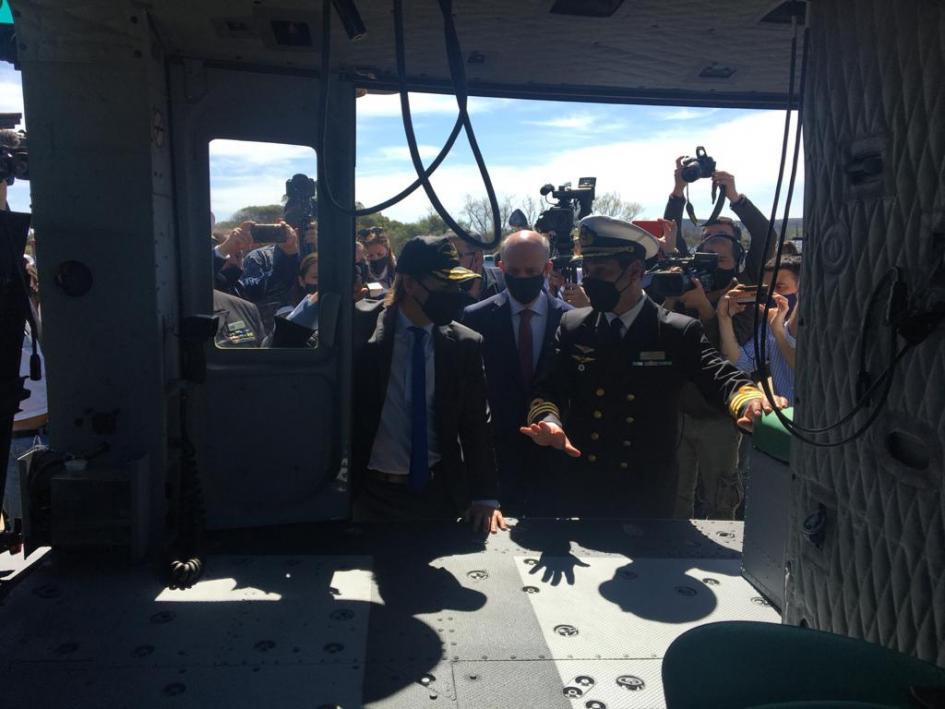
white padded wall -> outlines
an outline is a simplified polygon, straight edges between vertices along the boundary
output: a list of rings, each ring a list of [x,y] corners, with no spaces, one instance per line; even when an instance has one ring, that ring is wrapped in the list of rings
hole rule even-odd
[[[858,333],[865,303],[876,282],[892,266],[902,267],[911,285],[924,282],[945,241],[945,6],[932,0],[821,0],[810,4],[811,50],[804,121],[806,158],[806,248],[802,294],[803,335],[799,346],[799,421],[808,426],[824,425],[849,408],[855,396]],[[903,360],[882,416],[861,439],[839,448],[819,449],[795,442],[792,532],[789,540],[786,621],[864,638],[945,666],[945,497],[943,493],[945,430],[945,328],[941,328]],[[857,155],[879,155],[884,165],[877,178],[855,185],[846,168]],[[827,510],[827,530],[820,548],[803,534],[803,521],[821,505]],[[889,441],[896,436],[924,448],[929,465],[907,464]]]

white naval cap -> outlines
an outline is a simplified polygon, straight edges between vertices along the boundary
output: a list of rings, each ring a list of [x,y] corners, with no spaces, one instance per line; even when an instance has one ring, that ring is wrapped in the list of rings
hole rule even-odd
[[[655,257],[659,250],[659,243],[651,234],[642,228],[626,221],[602,215],[589,215],[578,222],[579,231],[578,240],[581,247],[581,253],[583,257],[605,256],[628,252],[639,252],[645,260]]]

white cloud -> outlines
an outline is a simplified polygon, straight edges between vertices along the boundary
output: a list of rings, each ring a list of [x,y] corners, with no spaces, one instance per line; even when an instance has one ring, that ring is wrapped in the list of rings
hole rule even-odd
[[[407,146],[388,146],[378,149],[378,157],[383,160],[410,160],[410,153]],[[434,158],[439,154],[441,147],[430,145],[418,145],[418,151],[422,159]]]
[[[260,176],[258,180],[238,182],[230,186],[222,186],[214,184],[211,191],[211,210],[214,214],[217,221],[227,221],[236,210],[252,205],[259,205],[280,204],[285,191],[284,187],[285,177],[283,173]]]
[[[356,101],[357,118],[393,117],[400,118],[401,114],[400,99],[398,94],[367,94]],[[449,95],[409,93],[411,116],[426,114],[447,114],[456,115],[458,110],[455,96]],[[507,103],[510,99],[502,99],[471,97],[468,102],[468,109],[471,114],[487,112]]]
[[[219,222],[226,220],[238,209],[251,205],[279,204],[285,192],[285,182],[288,177],[299,172],[315,177],[317,163],[314,150],[310,147],[223,139],[218,139],[210,142],[211,209]]]
[[[23,113],[24,111],[22,91],[21,84],[17,81],[4,80],[6,81],[0,81],[0,112],[12,112]]]
[[[545,127],[573,130],[585,131],[590,129],[596,125],[596,121],[595,117],[589,114],[574,114],[569,116],[540,120],[534,120],[524,121],[528,124]]]
[[[701,108],[697,109],[689,108],[683,108],[667,113],[659,113],[655,115],[664,120],[677,121],[686,121],[705,117],[715,112],[718,109],[711,109]]]
[[[315,163],[315,151],[310,147],[271,143],[222,139],[214,139],[209,146],[211,164],[216,160],[233,160],[256,165],[272,165],[284,162],[300,160],[312,162],[313,168]]]
[[[717,159],[719,168],[735,175],[738,189],[749,196],[764,214],[769,212],[777,174],[783,114],[779,112],[756,112],[713,125],[694,136],[690,130],[676,129],[642,139],[598,144],[593,146],[547,152],[538,159],[524,163],[519,159],[504,162],[501,155],[484,155],[498,194],[538,197],[538,187],[549,181],[559,184],[586,175],[596,175],[598,193],[617,191],[627,200],[642,203],[644,210],[641,217],[661,217],[667,197],[673,186],[673,166],[676,155],[692,153],[697,142],[705,145],[710,154]],[[432,182],[444,204],[456,215],[460,209],[466,194],[485,195],[478,174],[473,164],[453,165],[448,162],[433,175]],[[374,203],[388,197],[415,179],[413,171],[404,169],[380,174],[362,175],[356,182],[357,199],[364,203]],[[404,221],[411,221],[425,214],[430,207],[421,189],[406,200],[384,212],[390,217]],[[711,210],[710,182],[701,180],[691,185],[691,194],[698,217],[705,218]],[[803,170],[801,165],[791,215],[801,216],[803,204]]]

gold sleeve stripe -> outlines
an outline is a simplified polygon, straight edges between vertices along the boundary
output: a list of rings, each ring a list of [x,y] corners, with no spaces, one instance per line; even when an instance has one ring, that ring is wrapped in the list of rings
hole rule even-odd
[[[738,418],[744,406],[752,400],[765,398],[763,392],[757,387],[753,385],[743,385],[734,393],[729,402],[729,411],[733,417]]]
[[[560,412],[557,406],[551,402],[545,401],[541,399],[536,399],[531,402],[527,418],[527,423],[530,424],[534,423],[549,415],[552,415],[560,419]]]

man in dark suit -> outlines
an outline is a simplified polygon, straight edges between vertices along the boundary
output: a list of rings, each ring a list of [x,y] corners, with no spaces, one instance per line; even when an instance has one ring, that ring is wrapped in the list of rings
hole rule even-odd
[[[461,287],[480,276],[460,266],[456,250],[446,237],[421,236],[406,242],[397,264],[397,275],[374,334],[357,354],[354,381],[354,429],[352,455],[355,519],[361,521],[454,518],[463,513],[477,528],[494,533],[506,527],[499,508],[495,464],[482,359],[482,337],[452,320],[461,315],[465,294]]]
[[[547,506],[542,499],[546,489],[541,478],[549,463],[548,451],[533,447],[518,431],[526,420],[535,373],[541,370],[553,350],[553,338],[563,313],[573,308],[560,300],[549,296],[545,289],[546,278],[553,268],[547,237],[533,231],[520,231],[507,236],[502,245],[500,266],[505,278],[506,290],[464,310],[463,323],[483,335],[483,353],[489,402],[492,413],[498,471],[504,509],[540,515]]]
[[[572,464],[558,483],[561,494],[561,513],[569,516],[672,517],[678,484],[676,463],[678,400],[684,382],[693,382],[708,402],[729,413],[734,425],[750,430],[756,417],[771,409],[760,390],[708,343],[697,320],[662,309],[646,296],[641,287],[645,259],[655,257],[659,247],[652,235],[629,223],[597,215],[581,219],[579,236],[584,262],[583,286],[592,306],[574,310],[562,316],[551,365],[541,379],[522,432],[540,445],[556,447],[571,456]]]

